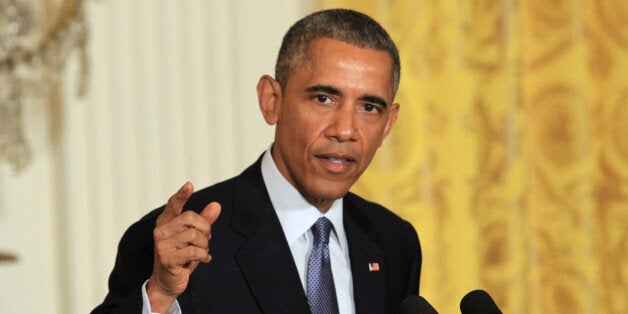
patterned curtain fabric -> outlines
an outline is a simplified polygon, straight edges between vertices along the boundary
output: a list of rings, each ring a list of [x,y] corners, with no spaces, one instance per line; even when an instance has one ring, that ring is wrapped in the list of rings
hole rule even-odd
[[[628,0],[475,0],[361,1],[319,0],[320,8],[343,7],[356,9],[374,17],[386,27],[398,44],[402,60],[402,83],[396,100],[401,104],[400,118],[372,165],[355,187],[354,191],[391,208],[415,225],[421,239],[424,258],[420,293],[442,313],[459,313],[458,302],[471,289],[484,289],[490,293],[505,313],[628,313]]]

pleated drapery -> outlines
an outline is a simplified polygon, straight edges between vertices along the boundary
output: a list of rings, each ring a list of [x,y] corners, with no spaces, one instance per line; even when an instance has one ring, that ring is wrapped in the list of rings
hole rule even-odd
[[[471,289],[484,289],[490,293],[505,313],[628,313],[628,2],[621,0],[544,1],[540,0],[475,0],[367,1],[319,0],[320,8],[347,7],[365,12],[381,22],[398,44],[402,61],[402,78],[397,100],[401,105],[399,120],[369,169],[354,188],[355,192],[386,205],[414,224],[421,238],[424,259],[420,292],[442,313],[457,313],[459,300]]]

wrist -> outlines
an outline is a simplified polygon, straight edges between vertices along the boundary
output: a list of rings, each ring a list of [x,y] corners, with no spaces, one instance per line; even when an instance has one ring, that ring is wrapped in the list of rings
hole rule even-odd
[[[161,288],[156,280],[152,277],[147,281],[146,286],[146,293],[149,300],[151,312],[154,313],[167,313],[169,309],[176,299],[177,295],[170,294]]]

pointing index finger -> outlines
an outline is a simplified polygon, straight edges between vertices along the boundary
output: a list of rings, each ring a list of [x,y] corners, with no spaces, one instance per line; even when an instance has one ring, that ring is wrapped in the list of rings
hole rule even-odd
[[[191,195],[194,189],[192,183],[188,181],[174,194],[169,198],[164,210],[161,215],[164,217],[169,218],[178,216],[183,211],[183,206]]]

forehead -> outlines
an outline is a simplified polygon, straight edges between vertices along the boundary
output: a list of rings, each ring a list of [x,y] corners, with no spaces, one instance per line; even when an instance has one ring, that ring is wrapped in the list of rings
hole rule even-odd
[[[297,80],[304,84],[303,79],[309,79],[311,84],[322,84],[340,87],[357,87],[374,89],[382,96],[392,99],[393,91],[393,60],[387,51],[364,48],[338,40],[327,38],[320,38],[310,41],[305,53],[299,60],[295,60],[292,72],[287,81],[289,86],[291,81]]]

